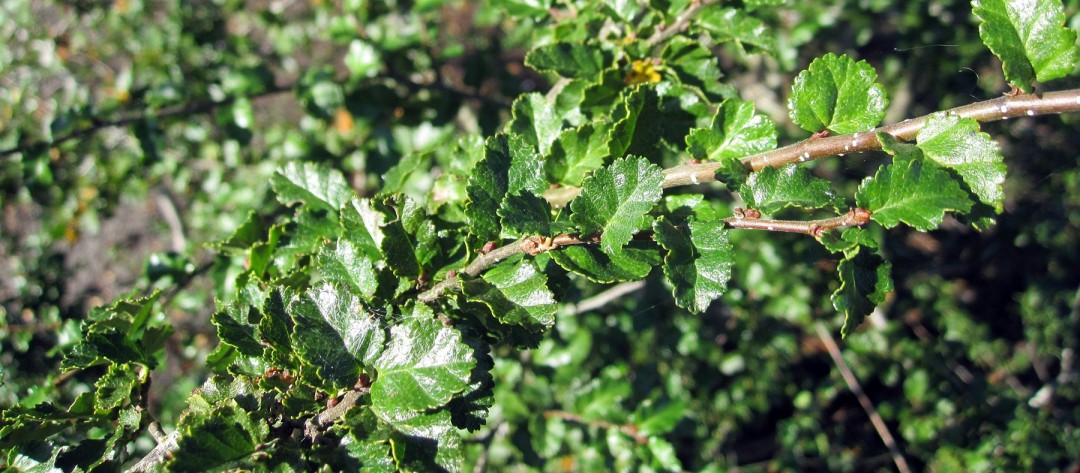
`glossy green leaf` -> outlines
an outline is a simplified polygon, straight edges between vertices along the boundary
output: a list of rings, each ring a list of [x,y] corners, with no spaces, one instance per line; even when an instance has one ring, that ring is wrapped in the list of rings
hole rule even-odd
[[[365,255],[373,261],[382,260],[382,255],[380,248],[383,238],[381,228],[385,221],[386,215],[375,210],[370,200],[354,197],[341,208],[339,220],[343,230],[342,236],[363,251]]]
[[[279,201],[287,205],[299,203],[312,207],[335,212],[355,194],[341,173],[326,166],[309,162],[290,162],[281,168],[271,177],[271,184]]]
[[[833,231],[827,232],[817,240],[829,251],[835,253],[846,252],[860,246],[873,249],[877,249],[879,245],[873,236],[871,232],[859,227],[849,227],[841,232]]]
[[[661,259],[656,248],[633,242],[614,254],[608,254],[593,246],[578,245],[563,247],[550,253],[554,261],[566,270],[583,276],[597,283],[608,283],[643,279],[650,273],[653,267],[660,264]]]
[[[134,398],[134,390],[141,385],[135,369],[131,365],[123,364],[112,364],[108,370],[94,385],[96,389],[94,407],[97,412],[106,412],[132,402]]]
[[[221,342],[233,346],[241,353],[248,356],[260,356],[263,352],[263,347],[257,337],[249,316],[249,307],[234,303],[228,305],[222,310],[215,312],[211,317],[211,322],[216,328],[216,332]]]
[[[507,196],[498,211],[504,231],[512,237],[535,236],[552,236],[551,208],[547,201],[530,192],[523,192]]]
[[[974,14],[980,19],[979,34],[985,45],[1001,60],[1006,81],[1013,86],[1029,93],[1033,91],[1032,82],[1036,80],[1044,82],[1071,74],[1080,60],[1080,51],[1076,44],[1077,33],[1066,26],[1066,19],[1061,0],[977,0],[972,2]]]
[[[612,113],[612,124],[608,145],[612,157],[623,157],[629,155],[643,156],[656,160],[668,146],[685,143],[685,137],[691,128],[697,125],[697,117],[687,108],[697,104],[687,103],[684,98],[694,94],[687,94],[685,88],[666,82],[662,82],[653,87],[642,85],[626,90]]]
[[[157,313],[156,302],[160,292],[156,292],[150,296],[143,298],[121,299],[106,307],[92,309],[83,329],[83,337],[65,355],[60,369],[84,368],[96,365],[112,363],[138,363],[152,368],[157,364],[156,353],[163,348],[172,327],[151,319]]]
[[[576,128],[564,130],[553,144],[551,154],[545,161],[546,172],[552,181],[567,185],[579,186],[587,174],[602,166],[609,155],[607,140],[610,131],[608,125],[600,123],[589,123]]]
[[[355,384],[364,367],[370,367],[378,359],[386,341],[386,333],[378,318],[366,310],[359,298],[339,286],[325,284],[314,288],[289,303],[288,310],[295,325],[290,338],[297,355],[305,364],[313,367],[321,380],[336,389],[350,387]]]
[[[582,43],[558,42],[537,47],[532,50],[526,55],[525,64],[541,72],[553,72],[565,78],[590,78],[597,75],[612,62],[611,53],[595,46]]]
[[[942,166],[956,171],[971,190],[982,202],[993,207],[998,213],[1002,212],[1004,197],[1002,187],[1005,177],[1006,168],[998,144],[988,135],[980,131],[979,124],[976,120],[942,112],[931,115],[923,129],[917,134],[917,145],[927,157]]]
[[[663,175],[659,167],[640,157],[632,156],[615,161],[612,165],[598,170],[584,181],[580,195],[571,202],[571,221],[578,225],[581,233],[587,235],[601,233],[601,247],[607,254],[615,253],[629,242],[636,233],[646,226],[645,214],[654,207],[662,195]]]
[[[868,249],[860,247],[846,252],[838,267],[838,271],[841,285],[832,296],[832,301],[835,308],[846,316],[841,332],[845,337],[866,316],[870,314],[878,305],[885,301],[886,296],[893,290],[893,283],[890,275],[891,264],[875,253],[870,253]]]
[[[444,326],[434,318],[430,309],[421,305],[416,307],[405,323],[392,327],[386,349],[374,363],[377,373],[377,378],[371,387],[372,409],[380,417],[390,422],[408,416],[408,412],[417,412],[445,405],[454,395],[463,391],[468,385],[471,371],[476,362],[471,348],[463,342],[461,333],[453,328]]]
[[[704,47],[696,40],[682,36],[675,36],[668,42],[661,54],[664,68],[676,73],[674,78],[668,77],[666,79],[673,79],[680,83],[696,87],[702,91],[719,92],[720,79],[723,75],[720,71],[716,55]]]
[[[461,439],[457,431],[453,426],[449,415],[445,410],[432,413],[412,413],[406,418],[399,419],[393,426],[401,435],[394,435],[391,440],[391,448],[399,471],[448,471],[453,472],[462,471],[464,456]]]
[[[915,159],[896,159],[893,163],[880,168],[874,177],[865,179],[856,193],[856,201],[858,206],[872,212],[871,218],[889,229],[903,222],[921,231],[927,231],[938,228],[946,211],[967,212],[972,204],[967,193],[948,172],[931,161]]]
[[[534,92],[520,96],[513,104],[513,119],[510,124],[510,130],[522,136],[543,155],[547,155],[550,151],[551,144],[558,138],[562,128],[562,119],[555,111],[554,104],[548,101],[542,94]]]
[[[476,279],[465,281],[462,288],[465,295],[472,301],[482,303],[490,308],[493,315],[501,324],[521,326],[532,333],[542,333],[553,325],[556,306],[554,296],[547,286],[547,279],[531,260],[524,259],[515,264],[502,264],[484,273],[481,280]]]
[[[421,276],[439,253],[438,238],[434,224],[421,204],[403,195],[394,195],[385,198],[377,204],[378,208],[394,218],[387,221],[380,229],[384,236],[380,248],[387,265],[398,276],[412,279]]]
[[[833,191],[829,181],[812,176],[808,169],[794,164],[790,164],[780,168],[768,167],[750,175],[740,189],[740,194],[748,207],[759,210],[766,214],[771,214],[790,206],[812,209],[830,205],[838,209],[843,207],[843,200]]]
[[[703,313],[711,303],[725,293],[735,257],[733,246],[729,243],[723,221],[709,222],[690,221],[685,226],[677,226],[662,217],[653,223],[653,229],[657,242],[668,251],[663,264],[664,273],[673,286],[673,294],[678,305],[695,313]]]
[[[344,63],[353,79],[365,79],[373,77],[378,74],[382,64],[382,59],[378,50],[368,42],[360,39],[354,39],[349,45],[348,50],[344,58]]]
[[[368,299],[374,294],[377,288],[376,270],[373,262],[362,248],[345,238],[341,238],[335,245],[327,245],[321,249],[316,258],[318,271],[327,281],[342,284],[349,288],[356,294]]]
[[[748,15],[743,10],[736,8],[710,8],[703,11],[699,21],[693,23],[698,27],[704,29],[717,43],[733,42],[743,48],[749,46],[769,54],[777,54],[775,35],[761,20]]]
[[[887,101],[884,87],[876,82],[877,73],[865,60],[857,62],[845,55],[840,56],[830,53],[813,61],[808,68],[797,76],[792,86],[792,93],[788,101],[790,116],[795,123],[807,131],[818,132],[827,129],[840,134],[858,132],[873,128],[884,118]]]
[[[257,453],[257,448],[269,434],[269,425],[259,419],[253,419],[250,413],[238,406],[235,400],[227,400],[206,415],[186,416],[178,429],[181,433],[171,461],[165,465],[170,471],[202,471],[238,469],[250,469],[252,457]]]
[[[546,184],[543,171],[543,162],[534,152],[531,145],[520,135],[497,135],[486,141],[484,157],[472,170],[467,187],[469,201],[464,211],[469,218],[470,230],[479,240],[488,241],[497,239],[502,235],[498,212],[506,195],[524,191],[541,192]]]
[[[686,138],[687,150],[695,159],[719,161],[726,159],[739,158],[775,149],[777,144],[777,132],[773,123],[767,116],[757,114],[753,104],[736,99],[728,99],[723,102],[716,112],[710,128],[693,129]]]

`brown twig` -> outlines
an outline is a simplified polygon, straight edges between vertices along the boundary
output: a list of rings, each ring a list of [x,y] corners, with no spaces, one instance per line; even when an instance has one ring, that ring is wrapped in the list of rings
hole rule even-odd
[[[689,6],[680,14],[676,18],[674,22],[661,30],[657,30],[646,42],[649,47],[653,47],[670,37],[682,32],[686,30],[689,26],[690,21],[704,8],[717,2],[717,0],[693,0]]]
[[[636,426],[631,424],[617,424],[601,420],[589,420],[570,412],[555,410],[544,411],[544,418],[555,418],[583,425],[595,427],[603,429],[615,429],[634,439],[638,444],[648,444],[649,437],[639,432]]]
[[[876,136],[878,132],[889,134],[901,140],[910,140],[915,138],[931,115],[926,115],[868,131],[803,141],[770,151],[742,158],[741,162],[754,172],[767,167],[775,167],[833,156],[842,156],[849,153],[880,150],[881,145]],[[945,112],[984,122],[998,121],[1010,118],[1076,112],[1080,111],[1080,88],[1062,91],[1001,97],[950,109]],[[722,164],[717,162],[682,165],[665,170],[664,188],[712,182],[716,180],[715,174]]]
[[[871,213],[864,209],[856,208],[841,216],[825,219],[805,221],[773,220],[769,219],[751,218],[740,212],[735,216],[723,220],[727,225],[733,228],[782,232],[804,234],[819,238],[826,232],[835,228],[864,225],[869,221]]]
[[[868,416],[878,435],[889,450],[895,464],[900,473],[910,473],[910,469],[895,440],[884,421],[862,388],[854,374],[844,360],[836,342],[822,322],[816,321],[814,325],[815,330],[825,346],[831,358],[851,392],[855,395],[864,411]]]

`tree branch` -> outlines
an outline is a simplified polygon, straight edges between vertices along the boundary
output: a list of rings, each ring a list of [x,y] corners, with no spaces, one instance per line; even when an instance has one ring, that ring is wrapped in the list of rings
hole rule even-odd
[[[876,137],[876,132],[886,133],[902,140],[912,140],[923,127],[930,116],[926,115],[864,132],[805,140],[794,144],[741,159],[742,163],[754,172],[767,167],[775,167],[833,156],[842,156],[849,153],[880,150],[881,144]],[[944,111],[982,122],[988,122],[1018,117],[1057,114],[1080,111],[1080,88],[1039,94],[1026,94],[1011,96],[1004,96],[951,109]],[[716,181],[715,174],[722,164],[718,162],[682,165],[665,170],[664,188]]]
[[[651,48],[674,35],[686,30],[689,26],[690,21],[704,8],[717,2],[717,0],[693,0],[689,7],[676,17],[676,21],[661,30],[656,31],[651,37],[646,40],[646,44]]]
[[[835,228],[851,226],[860,226],[869,222],[871,213],[865,209],[854,208],[844,215],[827,219],[799,221],[762,219],[746,215],[742,211],[737,211],[736,216],[724,219],[725,223],[733,228],[772,231],[804,234],[819,238],[826,232]]]
[[[837,367],[849,389],[857,398],[861,406],[870,419],[872,424],[879,436],[890,452],[897,468],[900,473],[911,473],[910,469],[896,442],[885,423],[873,404],[865,393],[857,379],[843,358],[836,342],[822,322],[816,320],[814,327],[817,334],[824,344],[832,360]]]

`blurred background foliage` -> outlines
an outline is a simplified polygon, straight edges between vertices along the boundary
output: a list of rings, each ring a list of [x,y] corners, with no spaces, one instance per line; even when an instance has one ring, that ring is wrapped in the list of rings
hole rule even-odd
[[[60,353],[74,342],[87,311],[121,295],[163,289],[164,309],[175,330],[154,377],[152,410],[169,431],[190,392],[206,377],[205,356],[216,345],[209,315],[244,261],[216,254],[205,245],[226,237],[252,213],[268,220],[283,209],[267,193],[269,176],[280,164],[299,160],[326,163],[344,171],[360,194],[372,195],[386,182],[409,192],[462,196],[465,183],[439,177],[471,166],[481,142],[510,120],[510,104],[520,93],[548,90],[546,78],[522,65],[528,48],[559,38],[593,35],[624,2],[606,1],[603,12],[578,11],[568,2],[536,0],[447,1],[283,0],[3,0],[0,4],[0,293],[0,407],[70,402],[103,374],[92,370],[59,374]],[[837,332],[842,321],[828,302],[836,261],[806,237],[731,232],[739,256],[732,290],[701,317],[676,308],[658,273],[636,286],[613,289],[566,282],[573,300],[562,307],[556,328],[533,350],[500,349],[495,353],[496,403],[486,426],[469,440],[469,460],[481,471],[595,471],[624,469],[890,471],[893,460],[832,361],[815,323]],[[897,286],[891,299],[841,344],[843,354],[915,469],[938,471],[1080,471],[1080,379],[1076,362],[1080,321],[1080,116],[1048,117],[994,123],[983,127],[1001,143],[1009,170],[1006,210],[995,227],[980,233],[956,222],[931,233],[895,230],[883,236]],[[713,47],[728,83],[781,126],[782,144],[806,137],[786,119],[785,98],[794,74],[825,52],[847,53],[874,64],[892,99],[886,123],[998,95],[1006,90],[997,61],[982,46],[966,0],[819,0],[810,2],[744,2],[770,28],[771,44],[724,43]],[[821,162],[813,171],[852,189],[882,161],[868,154]],[[716,189],[706,194],[721,212],[731,212],[728,195]],[[1065,2],[1071,28],[1080,29],[1080,1]],[[666,432],[667,444],[649,442],[649,432]],[[1080,87],[1069,78],[1054,88]],[[632,33],[633,23],[613,26]]]

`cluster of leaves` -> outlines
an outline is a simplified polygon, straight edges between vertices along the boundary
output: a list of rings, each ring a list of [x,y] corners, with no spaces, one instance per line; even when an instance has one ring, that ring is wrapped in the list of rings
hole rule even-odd
[[[806,163],[824,157],[805,152],[796,163],[752,169],[745,158],[775,151],[780,133],[772,120],[725,83],[715,50],[782,56],[783,49],[767,26],[779,2],[755,1],[738,8],[701,1],[576,2],[533,29],[525,64],[554,83],[546,93],[524,92],[509,105],[506,125],[497,122],[499,100],[466,106],[476,95],[432,73],[466,53],[452,44],[425,45],[425,24],[454,7],[423,1],[410,10],[394,5],[348,5],[348,14],[317,19],[309,27],[327,26],[333,44],[344,49],[345,78],[329,67],[307,67],[291,88],[311,120],[299,130],[284,128],[267,148],[289,162],[265,174],[274,203],[253,206],[231,234],[213,245],[217,300],[211,319],[220,343],[205,359],[212,376],[190,396],[172,434],[135,468],[307,470],[323,465],[350,470],[462,470],[467,464],[560,461],[568,469],[723,467],[707,460],[725,449],[701,432],[686,433],[691,408],[708,407],[699,423],[730,430],[770,411],[768,378],[795,382],[776,359],[799,357],[797,330],[771,332],[756,310],[795,300],[801,308],[787,318],[794,323],[823,310],[813,294],[828,294],[848,334],[894,290],[882,235],[901,224],[923,233],[938,228],[949,213],[977,228],[988,228],[1005,207],[1005,167],[999,147],[974,119],[946,113],[928,115],[911,144],[873,129],[884,119],[889,100],[873,66],[844,54],[825,54],[795,76],[787,106],[791,122],[816,136],[841,135],[855,153],[874,143],[890,157],[854,188],[815,175]],[[171,329],[157,292],[95,310],[74,333],[60,369],[99,375],[92,388],[63,405],[43,395],[5,410],[0,425],[6,462],[17,469],[117,469],[130,460],[130,445],[153,424],[147,390]],[[1020,10],[1004,1],[977,5],[981,38],[1004,63],[1005,79],[1020,91],[1075,71],[1079,56],[1060,3],[1046,0]],[[228,99],[213,102],[228,138],[253,159],[253,97],[280,91],[273,72],[240,53],[222,60],[217,81]],[[628,299],[608,318],[574,319],[560,303],[583,300],[612,284],[643,280],[652,295]],[[812,253],[834,254],[838,284],[766,277],[789,271],[791,261]],[[705,342],[711,320],[737,324],[763,354],[761,359]],[[137,120],[138,157],[161,161],[162,140],[148,117]],[[780,462],[799,463],[810,415],[781,426],[783,441],[801,445]],[[837,386],[799,386],[794,409],[836,399]],[[786,246],[740,228],[774,228],[806,228],[799,244]],[[927,392],[925,373],[904,381],[893,366],[887,386],[901,385],[910,400]],[[934,427],[921,419],[901,427],[911,445],[929,444]],[[850,336],[859,354],[880,354],[884,334]],[[674,190],[669,176],[688,170],[693,184],[717,180],[725,186]],[[510,1],[510,14],[529,19],[552,5]],[[158,104],[151,97],[171,87],[154,83],[142,100],[156,108],[198,99],[194,95]],[[729,189],[759,217],[736,217],[723,189]],[[271,32],[289,23],[269,12],[249,20]],[[19,159],[46,159],[58,132]],[[726,378],[751,373],[733,386],[706,380],[717,367]],[[258,48],[235,35],[220,33],[241,52]],[[591,362],[596,354],[629,353],[628,361]],[[727,316],[710,315],[721,296],[732,298]],[[844,220],[852,204],[873,222]],[[479,430],[484,441],[471,447],[462,432]],[[973,464],[949,455],[933,458],[942,465]],[[655,359],[657,348],[682,356],[675,361]],[[704,178],[691,172],[702,163],[717,171]],[[467,137],[456,137],[451,119],[464,123]],[[817,445],[814,457],[828,458],[830,447]],[[693,436],[690,449],[679,447],[679,436]],[[29,131],[10,140],[34,141]]]

